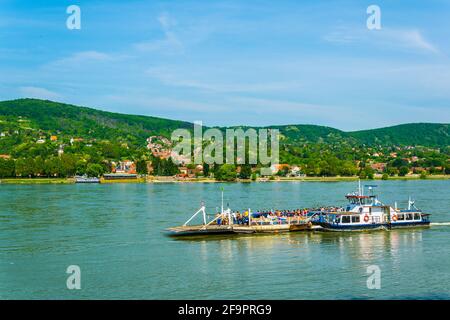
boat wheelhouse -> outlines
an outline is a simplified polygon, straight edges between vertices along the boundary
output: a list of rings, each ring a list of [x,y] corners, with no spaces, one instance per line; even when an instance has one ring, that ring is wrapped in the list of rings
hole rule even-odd
[[[408,204],[408,209],[400,210],[395,207],[383,204],[373,192],[375,185],[366,186],[369,190],[369,195],[364,195],[360,185],[359,184],[358,192],[347,194],[346,197],[349,203],[345,206],[332,211],[323,212],[317,215],[316,219],[312,219],[313,223],[320,225],[325,231],[353,231],[376,230],[384,230],[396,228],[428,226],[430,224],[429,215],[424,213],[415,207],[414,202],[409,199]]]

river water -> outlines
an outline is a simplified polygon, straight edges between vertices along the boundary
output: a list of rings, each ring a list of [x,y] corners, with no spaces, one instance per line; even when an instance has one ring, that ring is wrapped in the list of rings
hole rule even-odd
[[[199,208],[201,201],[205,201],[209,213],[213,214],[220,205],[220,187],[225,188],[225,200],[234,210],[253,209],[290,209],[320,205],[345,204],[344,194],[355,190],[356,182],[281,182],[220,184],[210,183],[77,185],[0,185],[0,298],[6,299],[357,299],[450,298],[450,224],[450,180],[377,181],[379,198],[386,203],[397,202],[404,207],[410,194],[415,200],[418,207],[432,214],[434,224],[431,228],[353,233],[329,233],[313,232],[272,235],[220,236],[182,240],[166,237],[164,228],[182,224]],[[81,269],[81,290],[68,290],[66,283],[68,276],[66,270],[73,264]],[[377,266],[381,273],[381,289],[368,289],[368,266]]]

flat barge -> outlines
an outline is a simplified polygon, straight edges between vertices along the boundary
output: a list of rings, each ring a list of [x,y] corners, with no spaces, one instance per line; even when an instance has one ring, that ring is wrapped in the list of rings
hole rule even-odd
[[[234,233],[232,228],[228,226],[222,225],[211,225],[207,227],[204,225],[193,225],[191,226],[185,225],[181,226],[173,227],[167,230],[171,236],[194,236],[201,235],[224,234],[230,234]]]
[[[224,210],[208,223],[205,206],[203,205],[186,223],[181,226],[173,227],[167,229],[169,236],[193,236],[223,234],[248,234],[271,233],[278,233],[313,230],[318,227],[313,225],[308,217],[280,217],[274,216],[269,218],[257,213],[252,213],[249,208],[242,216],[242,218],[236,216],[230,209]],[[202,212],[203,220],[203,224],[199,225],[188,225],[195,217]]]

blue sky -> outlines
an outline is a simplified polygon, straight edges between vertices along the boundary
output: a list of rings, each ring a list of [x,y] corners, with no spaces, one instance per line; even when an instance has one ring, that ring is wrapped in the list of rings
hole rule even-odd
[[[450,1],[212,1],[94,1],[16,1],[0,0],[0,100],[28,97],[44,98],[116,112],[149,115],[192,121],[201,120],[207,125],[321,124],[349,131],[410,122],[450,122]],[[81,30],[67,30],[66,25],[66,8],[73,3],[81,7]],[[367,30],[367,6],[375,4],[381,8],[381,30]]]

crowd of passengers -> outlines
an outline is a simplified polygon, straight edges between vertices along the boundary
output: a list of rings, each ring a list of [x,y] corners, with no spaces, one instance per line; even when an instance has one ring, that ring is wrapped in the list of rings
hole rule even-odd
[[[305,217],[311,212],[339,212],[343,209],[339,207],[318,207],[316,208],[307,208],[292,210],[259,210],[255,212],[251,212],[252,219],[259,219],[263,218],[268,220],[273,219],[281,219],[297,217]],[[248,225],[249,222],[248,211],[243,211],[242,214],[239,210],[235,212],[232,212],[231,216],[234,224],[239,224]],[[225,225],[229,224],[227,217],[221,217],[219,212],[216,215],[217,220],[217,224]]]

